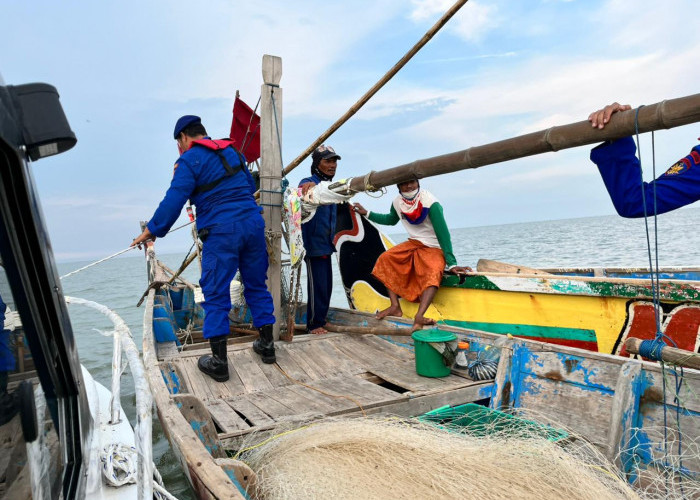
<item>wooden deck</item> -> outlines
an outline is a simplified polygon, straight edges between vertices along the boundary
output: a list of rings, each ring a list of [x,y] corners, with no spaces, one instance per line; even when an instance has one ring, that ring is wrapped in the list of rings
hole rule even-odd
[[[254,430],[272,429],[281,423],[348,414],[372,414],[383,413],[407,416],[420,414],[441,406],[479,400],[490,396],[493,381],[473,381],[466,376],[454,374],[444,378],[426,378],[416,374],[413,352],[374,335],[357,335],[331,334],[321,336],[300,335],[291,342],[276,342],[277,364],[265,365],[253,351],[250,343],[228,345],[228,355],[230,378],[227,382],[217,383],[198,370],[197,359],[209,349],[188,350],[179,354],[166,350],[159,357],[161,369],[173,399],[193,397],[201,401],[215,424],[218,439],[225,447],[234,445],[238,438]]]

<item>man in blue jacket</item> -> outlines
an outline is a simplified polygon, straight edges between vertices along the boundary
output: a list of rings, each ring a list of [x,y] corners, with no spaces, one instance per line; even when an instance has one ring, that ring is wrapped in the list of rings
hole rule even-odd
[[[324,334],[328,331],[324,328],[329,307],[332,289],[332,265],[331,256],[336,250],[333,242],[335,233],[336,221],[336,205],[318,205],[315,215],[301,226],[304,246],[306,253],[305,260],[307,268],[307,332],[314,334]],[[337,163],[341,158],[332,147],[321,145],[315,149],[312,155],[311,176],[301,180],[299,185],[305,192],[310,187],[324,181],[331,181],[336,173]]]
[[[615,208],[620,216],[630,218],[637,218],[646,215],[653,215],[656,202],[656,214],[662,214],[700,200],[700,145],[694,147],[689,154],[670,167],[666,172],[651,182],[641,182],[640,162],[636,156],[636,148],[634,140],[630,137],[606,142],[591,150],[591,160],[597,165]],[[629,105],[614,103],[592,113],[588,119],[594,127],[601,129],[607,124],[614,113],[631,109]]]
[[[132,242],[132,246],[166,235],[179,216],[186,201],[190,199],[197,209],[197,221],[200,238],[203,242],[201,286],[205,299],[203,306],[205,313],[203,337],[210,340],[212,354],[200,357],[198,364],[200,370],[218,381],[226,381],[229,377],[226,348],[229,331],[228,315],[231,308],[230,283],[240,268],[244,289],[244,296],[253,316],[253,325],[260,331],[260,338],[256,340],[253,347],[265,363],[275,363],[275,356],[272,328],[275,321],[272,298],[266,287],[268,259],[261,209],[254,200],[255,184],[246,166],[244,158],[232,146],[230,140],[211,140],[198,116],[186,115],[177,120],[174,133],[181,155],[176,163],[170,187],[142,234]]]

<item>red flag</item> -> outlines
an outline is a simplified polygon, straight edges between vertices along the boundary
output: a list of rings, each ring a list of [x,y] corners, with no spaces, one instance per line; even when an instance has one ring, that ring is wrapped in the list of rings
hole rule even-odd
[[[249,163],[257,160],[260,156],[260,117],[243,101],[236,97],[233,109],[233,116],[230,134],[230,138],[233,142],[235,147],[243,154]]]

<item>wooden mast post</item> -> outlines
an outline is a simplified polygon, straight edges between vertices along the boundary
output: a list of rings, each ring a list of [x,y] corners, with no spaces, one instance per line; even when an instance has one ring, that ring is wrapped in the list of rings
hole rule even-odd
[[[281,146],[282,136],[282,90],[279,86],[282,74],[282,61],[280,57],[264,54],[262,64],[263,84],[261,88],[260,138],[261,142],[260,187],[260,203],[263,208],[266,238],[268,245],[269,264],[267,285],[273,299],[276,321],[273,331],[274,339],[279,340],[281,317],[281,250],[282,224],[281,220],[282,200],[281,178],[282,170]]]

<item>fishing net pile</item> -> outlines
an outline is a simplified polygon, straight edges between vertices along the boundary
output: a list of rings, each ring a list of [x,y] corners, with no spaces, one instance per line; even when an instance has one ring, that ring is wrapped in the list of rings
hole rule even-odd
[[[569,440],[567,445],[557,444],[545,433],[530,427],[509,429],[501,425],[490,430],[481,425],[476,432],[447,425],[436,425],[413,419],[357,418],[321,421],[283,432],[250,447],[239,456],[257,472],[257,496],[266,500],[299,498],[376,499],[476,498],[491,499],[575,499],[588,500],[640,498],[596,449],[578,440]]]

